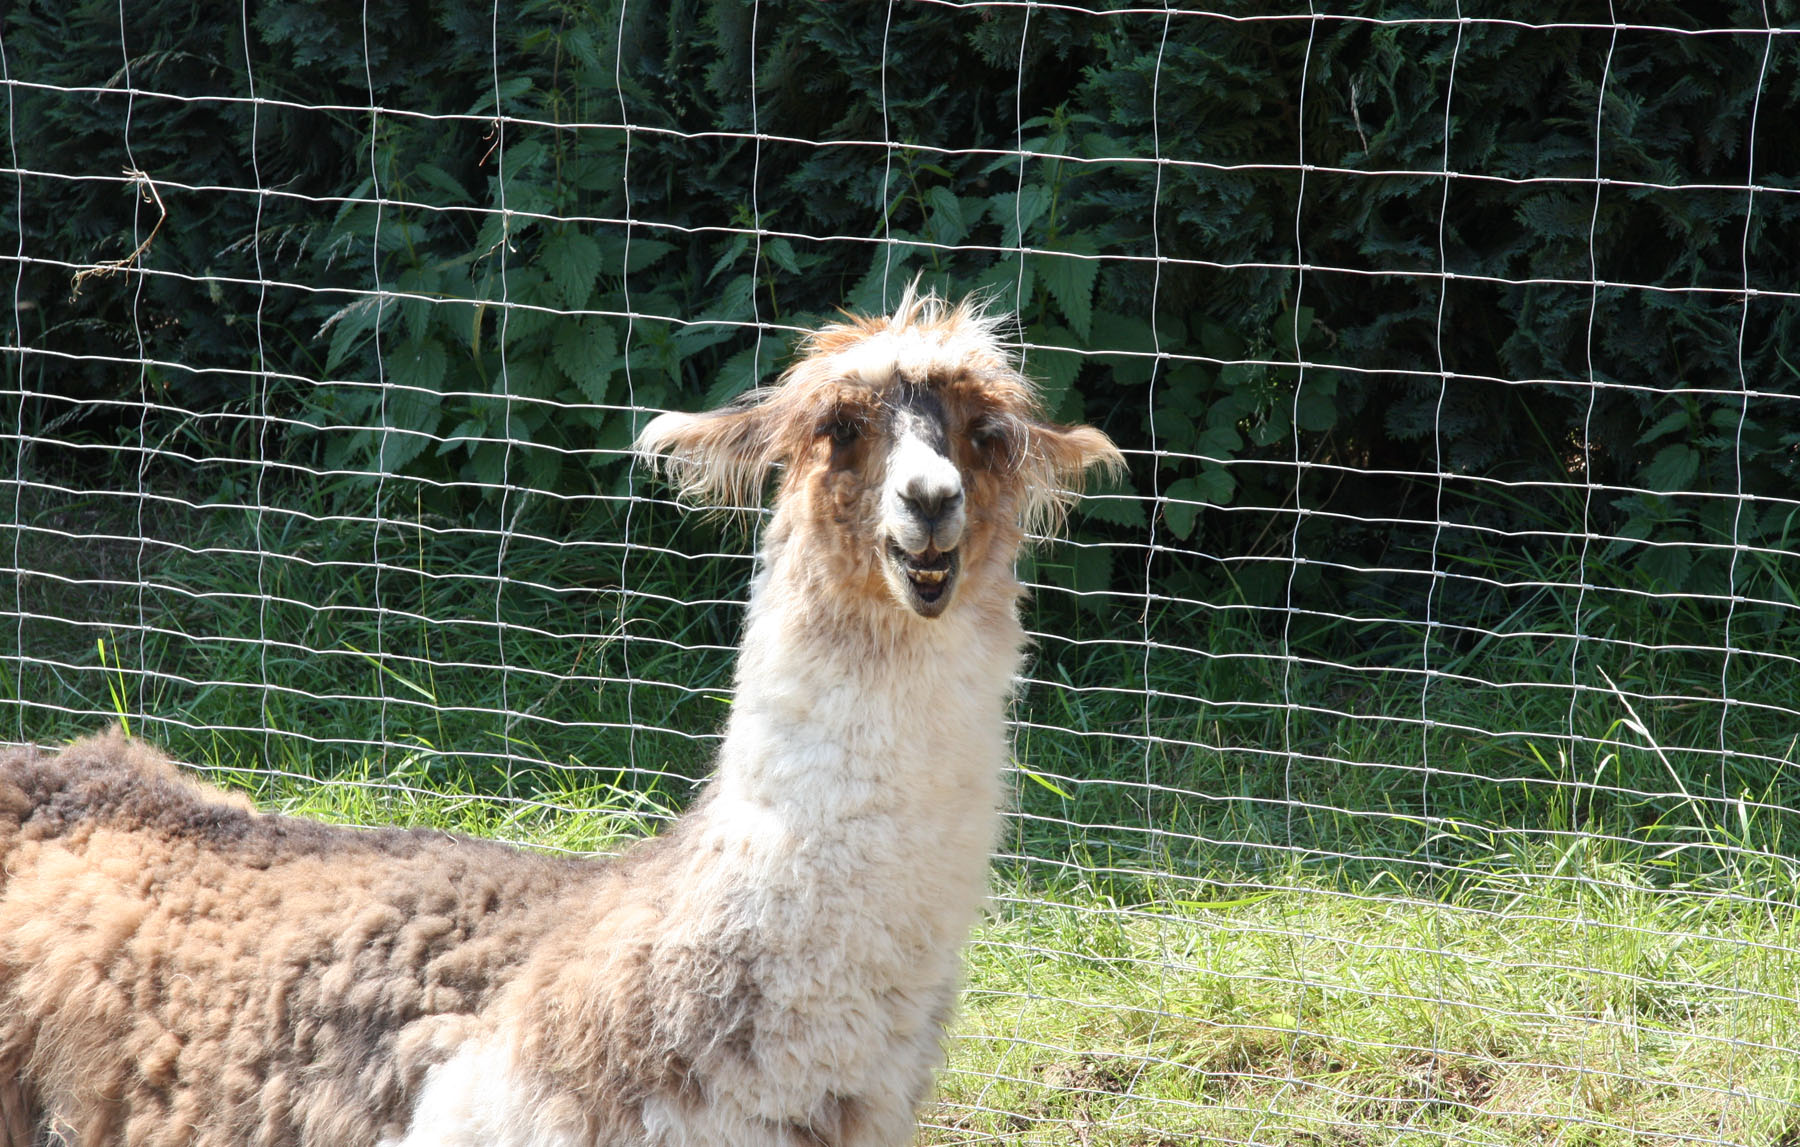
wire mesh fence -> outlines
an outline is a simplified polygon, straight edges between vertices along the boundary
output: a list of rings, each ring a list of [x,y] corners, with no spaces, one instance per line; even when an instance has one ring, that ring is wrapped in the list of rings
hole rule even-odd
[[[1800,31],[1792,5],[1149,7],[934,2],[849,12],[753,2],[649,13],[632,5],[196,11],[149,3],[64,13],[29,4],[0,18],[7,114],[6,554],[0,632],[7,737],[45,742],[116,719],[273,803],[355,822],[444,822],[543,847],[604,851],[687,801],[721,725],[757,525],[693,517],[627,456],[632,432],[659,409],[709,406],[775,377],[800,333],[842,305],[878,311],[915,277],[948,292],[983,289],[1020,314],[1017,347],[1058,417],[1104,425],[1133,468],[1023,563],[1034,652],[1013,709],[1017,802],[997,858],[995,914],[974,941],[966,1013],[922,1137],[932,1143],[1792,1143],[1800,1133],[1800,866],[1793,857],[1800,563],[1800,147]]]

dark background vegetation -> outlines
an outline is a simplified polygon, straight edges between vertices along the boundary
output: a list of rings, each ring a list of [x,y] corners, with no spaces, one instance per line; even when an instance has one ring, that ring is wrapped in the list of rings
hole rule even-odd
[[[1235,819],[1213,836],[1298,839],[1294,800],[1508,822],[1547,814],[1605,821],[1622,834],[1686,808],[1651,752],[1623,753],[1620,697],[1633,698],[1693,795],[1791,808],[1795,651],[1800,648],[1800,7],[1792,2],[1328,5],[1330,18],[1127,17],[1022,8],[717,3],[339,3],[21,2],[3,16],[13,165],[23,173],[0,213],[0,254],[20,251],[7,417],[22,430],[18,594],[23,736],[127,679],[92,658],[97,639],[139,675],[135,701],[198,737],[211,727],[469,752],[484,735],[505,761],[649,757],[694,772],[702,751],[655,730],[713,728],[736,612],[728,605],[682,613],[664,604],[732,597],[741,561],[691,561],[625,544],[737,553],[731,528],[678,520],[621,453],[646,407],[693,410],[773,379],[795,332],[847,306],[878,310],[913,274],[952,294],[985,287],[1019,313],[1031,368],[1056,415],[1103,426],[1131,454],[1133,472],[1071,523],[1075,542],[1038,557],[1033,625],[1044,633],[1028,721],[1084,734],[1038,746],[1055,775],[1148,782],[1130,793],[1121,839],[1206,813]],[[1026,785],[1026,801],[1077,819],[1086,789]],[[231,633],[276,635],[241,663],[258,689],[233,691]],[[1429,777],[1384,773],[1385,737],[1417,746]],[[82,265],[125,257],[156,227],[138,272],[70,279]],[[381,698],[379,734],[333,699]],[[113,523],[121,513],[178,545],[139,545]],[[1224,4],[1233,17],[1294,17],[1291,5]],[[632,720],[595,716],[623,689]],[[160,207],[117,174],[142,170]],[[583,635],[572,651],[534,633]]]

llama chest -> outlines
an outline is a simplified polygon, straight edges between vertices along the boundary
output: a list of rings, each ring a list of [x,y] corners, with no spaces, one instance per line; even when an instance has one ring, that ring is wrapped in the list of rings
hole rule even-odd
[[[687,927],[669,931],[667,918],[631,909],[612,937],[613,979],[632,988],[612,997],[612,1009],[575,1011],[607,993],[582,970],[569,969],[574,989],[564,1001],[528,986],[529,1001],[511,1025],[469,1041],[430,1071],[405,1133],[382,1147],[840,1147],[901,1142],[940,1058],[940,1034],[955,997],[954,961],[938,960],[939,982],[920,988],[895,986],[893,973],[875,971],[868,947],[838,947],[830,935],[789,933],[790,921],[776,913],[741,933],[716,918],[704,939]],[[576,1021],[560,1028],[565,1040],[539,1038],[558,1026],[545,1009]]]
[[[693,1079],[717,1110],[736,1110],[740,1126],[812,1128],[802,1142],[820,1143],[818,1128],[889,1117],[906,1122],[940,1060],[942,1031],[956,998],[960,947],[984,897],[981,856],[972,872],[966,863],[944,873],[918,856],[895,857],[885,836],[891,829],[869,827],[875,839],[799,841],[782,854],[719,868],[733,876],[761,870],[755,884],[734,888],[721,876],[720,897],[695,914],[681,944],[661,951],[657,979],[686,993],[690,1002],[678,1011],[696,1020],[679,1041],[692,1055]]]

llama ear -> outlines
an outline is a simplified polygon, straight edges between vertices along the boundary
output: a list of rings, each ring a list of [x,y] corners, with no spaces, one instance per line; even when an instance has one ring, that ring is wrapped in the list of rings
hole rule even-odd
[[[759,504],[769,472],[781,457],[780,445],[770,432],[771,414],[763,404],[766,392],[752,392],[726,408],[700,414],[669,412],[655,418],[639,433],[633,448],[643,462],[654,470],[660,467],[681,494],[697,502],[728,507],[745,507]]]
[[[1091,426],[1060,427],[1032,420],[1026,424],[1020,469],[1025,480],[1026,497],[1022,522],[1030,532],[1054,534],[1085,486],[1088,471],[1098,466],[1111,480],[1121,478],[1128,472],[1124,456],[1107,435]]]

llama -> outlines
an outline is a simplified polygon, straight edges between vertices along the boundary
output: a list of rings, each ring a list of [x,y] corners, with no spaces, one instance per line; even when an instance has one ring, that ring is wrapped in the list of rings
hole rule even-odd
[[[741,507],[779,476],[748,608],[732,708],[712,780],[676,824],[611,860],[556,858],[429,830],[353,830],[268,814],[185,776],[156,751],[113,731],[49,754],[21,749],[0,762],[0,1145],[180,1147],[870,1147],[907,1143],[936,1067],[959,982],[960,950],[985,900],[987,859],[1000,822],[1005,704],[1024,644],[1012,566],[1027,529],[1052,526],[1090,466],[1119,467],[1121,455],[1099,430],[1051,425],[979,306],[908,292],[893,317],[852,318],[817,331],[779,383],[710,414],[663,414],[644,429],[637,446],[694,499]]]

